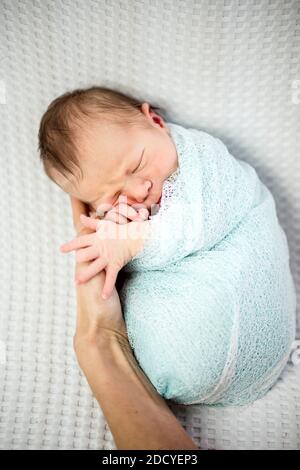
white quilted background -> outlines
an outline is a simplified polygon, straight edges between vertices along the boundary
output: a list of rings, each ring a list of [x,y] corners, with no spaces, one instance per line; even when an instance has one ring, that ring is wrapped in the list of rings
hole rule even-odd
[[[37,153],[37,135],[40,118],[51,100],[68,89],[99,84],[119,89],[165,109],[168,120],[207,131],[222,139],[234,155],[251,163],[274,194],[280,221],[287,235],[291,254],[291,266],[299,297],[300,277],[299,259],[300,255],[300,148],[300,2],[295,0],[215,0],[211,1],[183,0],[44,0],[0,0],[0,206],[1,228],[0,311],[0,449],[116,449],[112,435],[76,361],[72,346],[75,324],[74,257],[59,254],[59,245],[74,237],[68,197],[44,175]],[[197,445],[206,448],[229,449],[300,449],[300,367],[290,361],[277,385],[261,400],[242,408],[187,407],[170,405]]]

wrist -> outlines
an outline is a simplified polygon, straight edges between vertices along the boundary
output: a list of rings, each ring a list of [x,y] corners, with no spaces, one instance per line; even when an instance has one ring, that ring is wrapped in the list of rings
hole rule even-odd
[[[75,333],[73,340],[73,348],[80,366],[84,371],[93,361],[97,356],[99,361],[100,358],[110,360],[113,356],[113,351],[120,349],[131,353],[131,348],[126,334],[111,328],[100,328],[95,328],[84,334]]]
[[[118,376],[121,372],[127,375],[131,376],[132,380],[142,388],[148,390],[155,400],[157,399],[161,400],[153,386],[137,363],[135,358],[127,336],[123,335],[118,332],[107,330],[103,334],[86,337],[81,337],[74,347],[78,362],[85,375],[88,377],[93,375],[96,367],[103,370],[104,367],[108,374],[112,374],[116,372]]]
[[[146,242],[151,236],[151,222],[152,221],[149,220],[145,221],[134,221],[129,224],[128,229],[128,237],[133,243],[134,252],[133,255],[137,253],[142,250]]]
[[[98,315],[90,314],[84,311],[78,309],[76,331],[73,340],[74,349],[76,353],[80,351],[84,353],[90,349],[96,348],[106,348],[114,342],[118,338],[119,342],[128,343],[128,339],[126,327],[122,316],[119,312],[119,307],[115,308],[111,306],[104,309],[98,309]],[[104,302],[109,303],[113,301],[111,297]]]

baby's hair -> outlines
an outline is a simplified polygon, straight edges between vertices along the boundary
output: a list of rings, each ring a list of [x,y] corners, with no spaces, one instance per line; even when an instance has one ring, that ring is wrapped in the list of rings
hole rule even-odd
[[[45,172],[51,180],[55,182],[50,169],[54,168],[66,178],[68,173],[74,176],[74,167],[77,167],[82,174],[78,159],[78,148],[79,135],[78,128],[82,128],[82,124],[88,119],[101,119],[105,122],[129,127],[138,126],[142,128],[150,127],[142,115],[141,106],[143,102],[127,94],[106,87],[95,86],[88,88],[79,88],[65,93],[59,96],[51,102],[41,119],[38,135],[39,142],[38,148]],[[162,107],[150,105],[150,108],[163,115],[165,111]]]

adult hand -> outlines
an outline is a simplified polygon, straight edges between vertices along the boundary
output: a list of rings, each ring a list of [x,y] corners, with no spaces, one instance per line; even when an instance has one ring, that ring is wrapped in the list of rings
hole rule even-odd
[[[123,318],[118,294],[115,288],[109,299],[103,300],[101,296],[105,275],[103,270],[87,282],[76,286],[77,298],[77,320],[76,333],[74,337],[74,346],[78,361],[103,412],[115,440],[118,449],[134,449],[197,450],[198,448],[177,420],[163,399],[156,390],[138,365],[129,344],[125,325]],[[91,232],[89,228],[83,227],[79,217],[81,213],[87,214],[87,207],[79,200],[71,197],[74,226],[78,235]],[[76,272],[78,273],[90,263],[84,262],[76,262]]]
[[[117,334],[124,342],[128,341],[125,323],[124,322],[118,293],[115,287],[112,293],[108,300],[104,300],[101,295],[105,280],[105,274],[103,270],[87,282],[76,286],[77,306],[77,320],[76,331],[74,337],[74,346],[76,351],[79,352],[79,346],[84,344],[88,340],[98,339],[103,335]],[[94,230],[84,227],[80,220],[80,214],[88,214],[88,207],[80,200],[71,196],[71,201],[73,217],[73,224],[78,236],[94,232]],[[75,269],[75,278],[89,266],[91,262],[77,262]]]

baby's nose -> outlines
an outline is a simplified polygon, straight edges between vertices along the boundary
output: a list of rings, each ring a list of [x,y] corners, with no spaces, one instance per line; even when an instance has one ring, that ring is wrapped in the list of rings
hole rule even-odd
[[[149,192],[152,187],[152,182],[148,180],[143,183],[137,184],[133,183],[130,189],[127,194],[128,197],[139,203],[142,203],[148,196]]]
[[[151,188],[152,186],[152,182],[150,181],[146,181],[145,183],[147,192],[148,194],[148,192]]]

